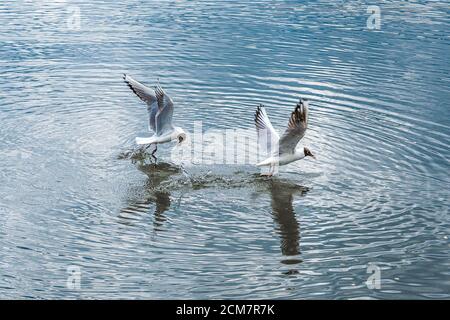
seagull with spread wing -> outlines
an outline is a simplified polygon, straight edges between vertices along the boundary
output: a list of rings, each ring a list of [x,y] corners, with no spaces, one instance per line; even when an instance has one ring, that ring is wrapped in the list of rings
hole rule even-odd
[[[269,157],[256,165],[259,167],[266,166],[271,167],[267,176],[273,176],[275,169],[278,165],[284,165],[304,158],[308,156],[315,158],[315,157],[308,148],[296,149],[296,146],[305,134],[308,122],[308,100],[304,99],[300,99],[290,117],[287,128],[283,135],[280,137],[273,127],[263,105],[258,106],[255,115],[255,123],[258,135],[259,146],[260,150],[267,150]]]
[[[135,142],[139,145],[155,146],[151,155],[156,160],[154,154],[157,150],[157,144],[169,142],[175,140],[180,144],[186,139],[186,132],[181,128],[172,125],[173,109],[174,105],[172,100],[158,84],[153,90],[140,83],[128,75],[124,74],[124,80],[130,88],[140,99],[146,103],[149,116],[149,130],[155,133],[150,137],[137,137]]]

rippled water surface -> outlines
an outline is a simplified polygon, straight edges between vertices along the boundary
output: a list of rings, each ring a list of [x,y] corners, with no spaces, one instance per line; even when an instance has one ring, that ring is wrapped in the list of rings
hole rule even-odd
[[[60,1],[1,1],[0,7],[0,298],[450,298],[449,228],[450,46],[449,4],[444,1],[380,1],[381,30],[368,30],[366,1]],[[274,126],[282,131],[299,96],[310,99],[310,125],[303,142],[316,154],[317,160],[303,160],[283,168],[275,179],[262,178],[254,165],[191,164],[181,167],[171,160],[171,146],[159,146],[159,164],[130,159],[135,137],[147,133],[146,107],[122,81],[123,72],[151,85],[158,80],[176,102],[175,123],[192,133],[195,121],[202,121],[202,130],[251,129],[256,104],[265,103]],[[381,269],[381,289],[369,289],[366,283],[370,263]],[[81,271],[80,289],[66,284],[71,269]]]

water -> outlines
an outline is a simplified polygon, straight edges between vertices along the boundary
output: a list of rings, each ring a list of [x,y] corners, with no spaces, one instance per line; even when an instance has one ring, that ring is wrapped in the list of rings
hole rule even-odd
[[[33,0],[0,3],[0,160],[0,298],[247,298],[450,298],[449,245],[449,121],[450,117],[449,6],[445,1],[381,2],[381,30],[368,30],[366,1],[242,1],[238,2],[210,1],[58,1]],[[284,168],[276,179],[259,178],[259,171],[251,165],[193,165],[181,167],[171,162],[170,146],[160,146],[157,166],[125,156],[134,148],[134,136],[146,134],[146,108],[123,83],[121,73],[128,73],[149,85],[159,80],[176,102],[175,122],[192,133],[195,121],[202,121],[203,131],[253,127],[253,114],[258,103],[266,103],[273,125],[281,131],[299,96],[311,99],[309,128],[303,142],[317,155],[317,160],[303,160]],[[369,289],[366,284],[370,264],[381,270],[381,289]],[[79,28],[75,15],[80,12]],[[79,270],[80,288],[76,287]]]

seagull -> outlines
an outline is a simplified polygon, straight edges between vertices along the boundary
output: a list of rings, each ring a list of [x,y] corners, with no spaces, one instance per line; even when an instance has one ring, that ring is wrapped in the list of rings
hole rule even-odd
[[[156,160],[155,152],[157,151],[157,144],[171,142],[169,141],[177,140],[180,145],[186,138],[186,133],[182,128],[173,126],[172,122],[173,110],[173,101],[164,91],[159,84],[153,90],[147,87],[126,74],[124,74],[123,79],[134,93],[143,101],[147,104],[147,108],[149,116],[149,130],[155,133],[150,137],[136,137],[136,143],[139,145],[148,145],[144,148],[146,149],[151,146],[154,146],[151,156]]]
[[[303,147],[303,149],[296,149],[296,146],[305,134],[308,122],[308,100],[304,99],[300,99],[290,117],[287,128],[283,135],[280,137],[273,127],[266,112],[265,108],[262,104],[258,106],[255,115],[255,123],[257,131],[260,150],[266,150],[270,156],[266,159],[256,164],[257,167],[268,166],[270,167],[269,173],[261,175],[273,176],[275,169],[278,165],[284,165],[304,158],[309,156],[315,159],[315,157],[307,147]]]

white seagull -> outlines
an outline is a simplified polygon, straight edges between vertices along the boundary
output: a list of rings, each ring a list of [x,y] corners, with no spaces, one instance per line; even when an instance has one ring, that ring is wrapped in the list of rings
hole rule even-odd
[[[186,133],[182,128],[173,126],[172,122],[173,110],[173,101],[158,84],[153,90],[138,82],[128,75],[124,74],[124,79],[130,88],[140,99],[146,103],[149,116],[149,130],[155,133],[150,137],[136,137],[136,143],[139,145],[147,145],[146,149],[153,144],[154,148],[151,155],[156,161],[156,157],[154,155],[157,149],[157,144],[177,140],[180,145],[186,138]]]
[[[290,117],[287,128],[283,135],[280,137],[273,127],[270,121],[263,105],[258,106],[255,115],[255,123],[257,131],[260,150],[266,150],[270,156],[262,162],[255,164],[259,167],[264,166],[270,166],[270,170],[268,174],[263,174],[270,176],[274,175],[275,168],[279,165],[283,165],[305,158],[306,156],[315,157],[307,147],[296,149],[297,144],[305,134],[308,122],[308,100],[304,99],[300,99]]]

